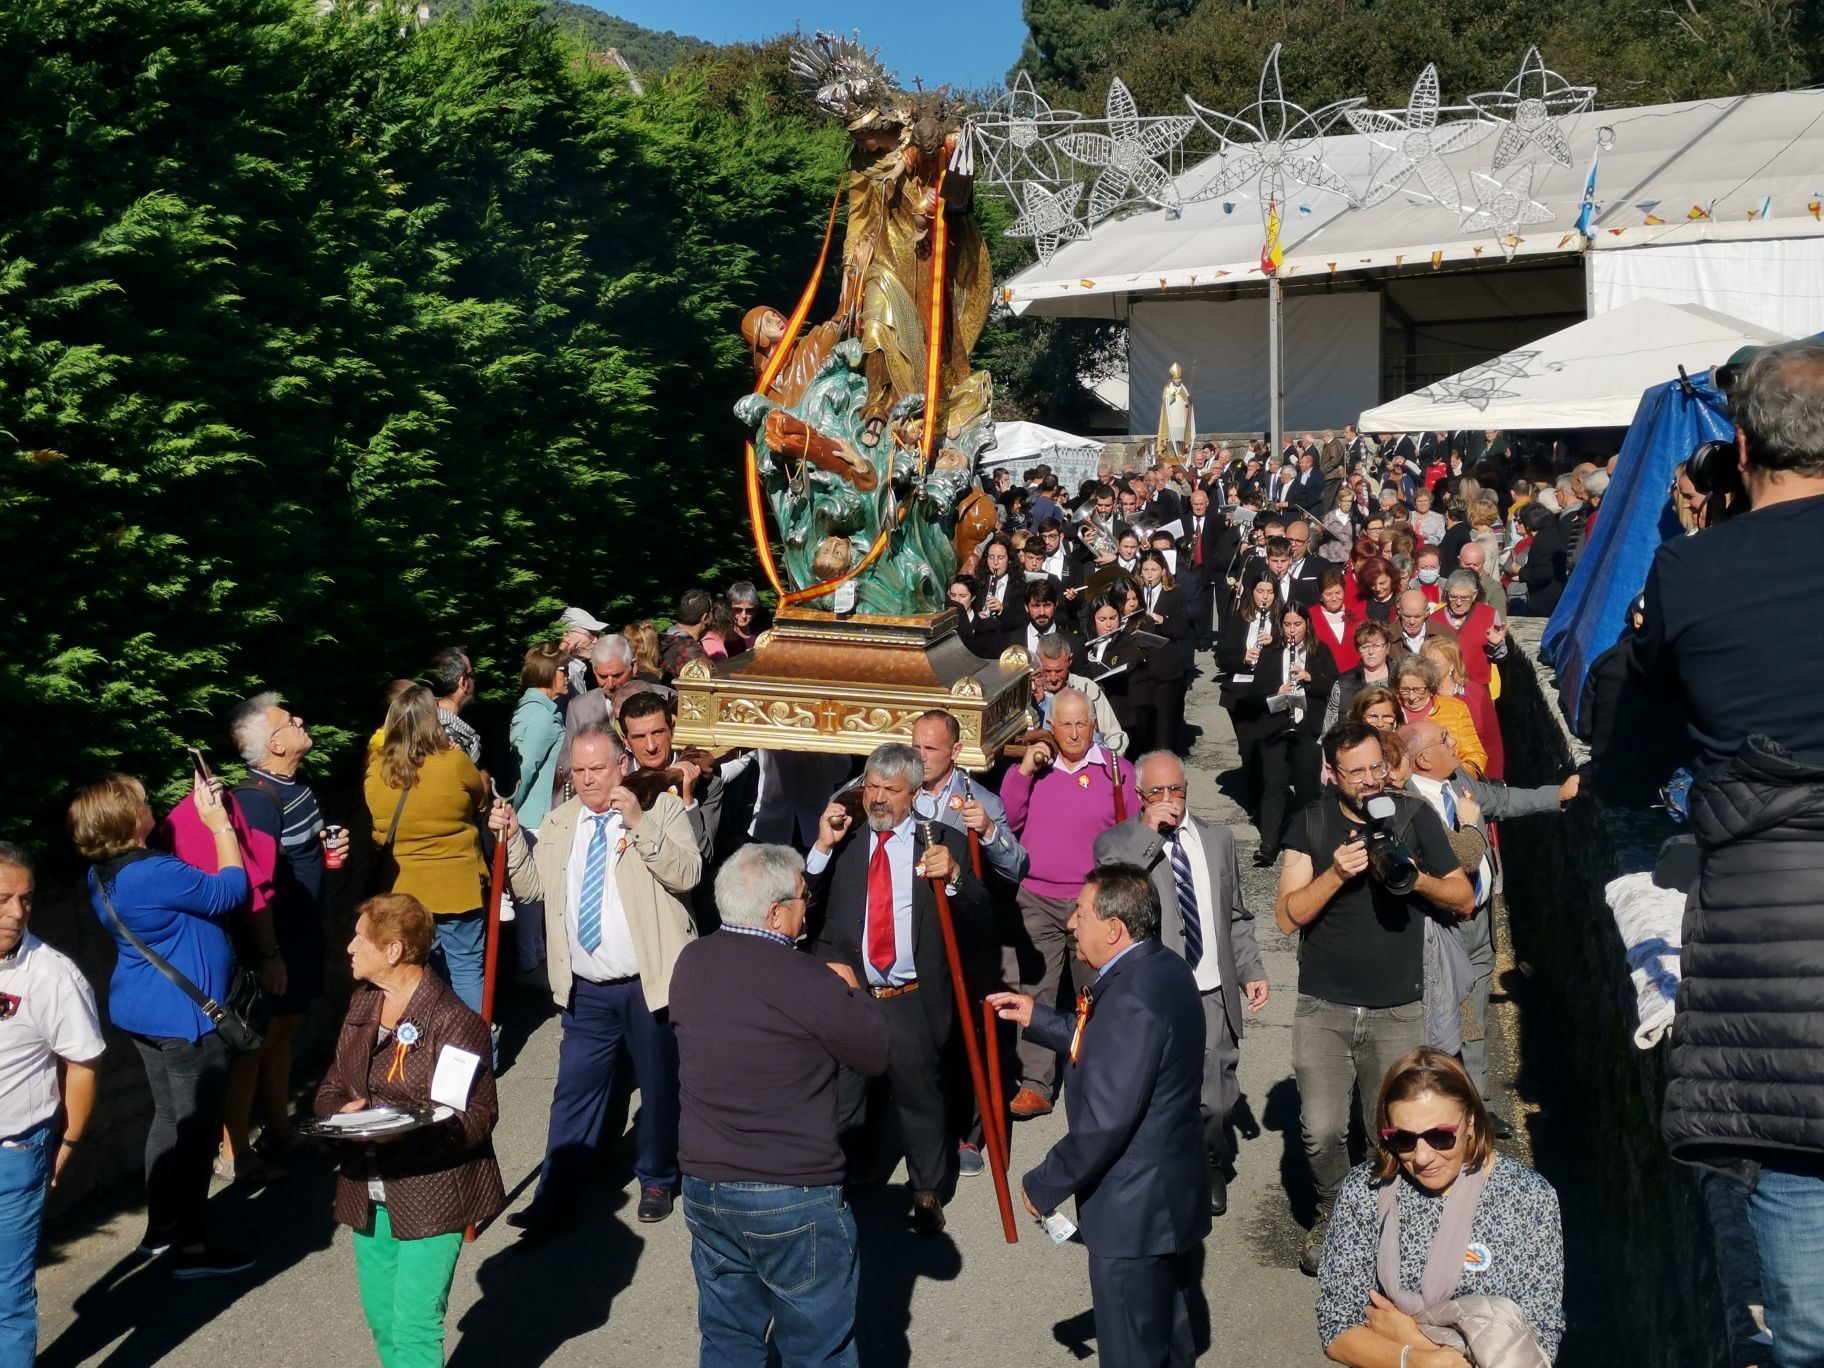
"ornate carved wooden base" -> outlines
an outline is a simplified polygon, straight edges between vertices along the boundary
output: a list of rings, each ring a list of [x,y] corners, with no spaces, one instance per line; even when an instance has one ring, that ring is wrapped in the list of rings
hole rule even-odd
[[[1017,663],[985,661],[971,653],[958,635],[956,609],[933,615],[902,617],[856,615],[842,620],[829,613],[793,608],[781,610],[773,628],[761,636],[755,650],[724,661],[693,660],[678,678],[677,742],[721,750],[737,747],[864,755],[885,741],[910,741],[912,722],[933,707],[950,712],[961,725],[964,766],[978,769],[991,763],[1008,740],[1024,732],[1030,696],[1029,673],[1021,653]]]

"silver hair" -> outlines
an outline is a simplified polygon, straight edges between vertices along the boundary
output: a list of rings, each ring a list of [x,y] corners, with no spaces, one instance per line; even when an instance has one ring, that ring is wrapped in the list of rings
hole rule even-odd
[[[1587,473],[1583,478],[1583,483],[1587,494],[1596,497],[1601,497],[1605,492],[1611,479],[1605,470],[1600,469]]]
[[[1573,476],[1568,473],[1558,476],[1554,483],[1555,492],[1563,499],[1569,499],[1574,501],[1577,497],[1575,492]]]
[[[624,743],[612,727],[598,723],[590,723],[580,727],[570,740],[570,750],[573,757],[577,748],[584,740],[595,739],[605,740],[611,748],[611,759],[617,762],[624,758],[626,751]]]
[[[1824,343],[1807,339],[1764,348],[1749,362],[1731,393],[1731,412],[1747,437],[1747,462],[1752,469],[1763,471],[1789,470],[1806,477],[1824,476]]]
[[[30,854],[26,849],[10,841],[0,840],[0,866],[13,867],[21,870],[29,877],[33,877],[35,873],[34,863]]]
[[[1038,643],[1038,656],[1044,659],[1054,660],[1072,656],[1072,649],[1069,642],[1061,633],[1054,631],[1041,636]]]
[[[271,732],[266,717],[267,709],[283,705],[282,695],[274,691],[265,691],[251,697],[235,707],[228,717],[229,734],[241,758],[250,765],[258,765],[267,758]]]
[[[589,658],[594,663],[607,663],[616,662],[630,665],[634,663],[633,644],[621,633],[611,633],[599,637],[590,651]]]
[[[1133,763],[1133,770],[1136,778],[1148,763],[1156,759],[1168,760],[1177,765],[1181,772],[1188,776],[1188,771],[1182,758],[1170,750],[1160,749],[1141,754]]]
[[[1480,577],[1473,570],[1459,569],[1450,573],[1445,582],[1446,593],[1453,591],[1467,590],[1479,596],[1481,587]]]
[[[742,581],[731,585],[726,594],[725,600],[730,607],[746,605],[758,606],[759,598],[756,586],[751,582]]]
[[[923,783],[925,770],[922,758],[914,748],[903,743],[889,742],[878,746],[866,759],[865,773],[889,780],[905,779],[910,791],[916,791]]]
[[[1441,686],[1443,675],[1435,661],[1422,655],[1408,655],[1401,659],[1393,672],[1393,681],[1397,688],[1400,679],[1409,675],[1415,676],[1423,680],[1431,692],[1435,694]]]
[[[765,927],[773,906],[794,899],[804,865],[803,858],[787,846],[755,843],[741,846],[724,864],[714,880],[714,898],[723,924],[750,927]]]
[[[1074,697],[1082,702],[1092,724],[1094,720],[1094,710],[1086,693],[1079,689],[1072,687],[1067,687],[1057,691],[1052,697],[1052,706],[1051,715],[1055,717],[1058,709],[1066,698]]]

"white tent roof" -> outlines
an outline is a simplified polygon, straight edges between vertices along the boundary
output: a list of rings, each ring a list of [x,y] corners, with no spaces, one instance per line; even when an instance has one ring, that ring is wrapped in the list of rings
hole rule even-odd
[[[1624,427],[1633,421],[1643,390],[1676,377],[1680,364],[1692,376],[1724,361],[1739,347],[1786,340],[1782,335],[1701,307],[1641,298],[1361,414],[1360,427],[1367,432],[1415,432],[1466,429],[1525,430],[1547,428]]]
[[[1590,249],[1601,252],[1687,242],[1824,236],[1824,220],[1812,206],[1824,192],[1824,90],[1807,90],[1583,113],[1562,121],[1578,157],[1569,169],[1537,156],[1530,194],[1554,216],[1523,231],[1515,258],[1578,254],[1584,245],[1575,230],[1597,128],[1613,128],[1616,144],[1600,158],[1595,199],[1601,208]],[[1003,298],[1017,312],[1102,317],[1123,317],[1128,297],[1265,283],[1259,267],[1264,214],[1251,188],[1183,208],[1176,218],[1159,209],[1108,222],[1007,283]],[[1463,233],[1456,214],[1425,197],[1415,175],[1403,189],[1375,207],[1349,212],[1338,195],[1291,184],[1281,212],[1282,279],[1319,279],[1348,272],[1434,269],[1452,262],[1499,266],[1502,254],[1492,235]],[[1323,139],[1322,158],[1352,186],[1365,187],[1382,152],[1362,136],[1343,131]],[[1493,139],[1445,155],[1463,195],[1473,203],[1471,172],[1489,170]],[[1217,173],[1221,161],[1212,157],[1176,178],[1180,196],[1194,195]],[[1688,218],[1695,207],[1709,217]]]
[[[994,425],[995,447],[983,457],[983,464],[992,465],[1020,461],[1041,461],[1059,454],[1086,453],[1091,456],[1099,456],[1104,446],[1101,441],[1026,421],[998,422]]]

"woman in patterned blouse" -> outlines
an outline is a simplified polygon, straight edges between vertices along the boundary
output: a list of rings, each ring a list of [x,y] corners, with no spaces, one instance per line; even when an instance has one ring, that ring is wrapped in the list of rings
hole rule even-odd
[[[1470,1368],[1462,1337],[1442,1326],[1458,1309],[1447,1304],[1466,1297],[1506,1299],[1507,1335],[1522,1342],[1528,1333],[1547,1359],[1554,1358],[1564,1329],[1562,1239],[1557,1197],[1549,1184],[1530,1169],[1493,1151],[1486,1108],[1459,1061],[1437,1050],[1420,1049],[1407,1054],[1390,1069],[1379,1099],[1376,1155],[1350,1172],[1334,1207],[1319,1274],[1318,1330],[1329,1359],[1361,1368]]]

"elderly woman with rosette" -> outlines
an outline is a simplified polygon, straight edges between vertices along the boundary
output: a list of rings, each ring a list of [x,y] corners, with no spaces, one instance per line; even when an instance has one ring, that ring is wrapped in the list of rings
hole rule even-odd
[[[1485,1104],[1457,1058],[1424,1047],[1398,1059],[1383,1082],[1378,1105],[1374,1157],[1349,1173],[1335,1203],[1319,1269],[1318,1329],[1327,1356],[1335,1362],[1366,1368],[1545,1368],[1554,1360],[1564,1328],[1562,1234],[1557,1196],[1549,1184],[1525,1165],[1494,1152]]]
[[[353,1230],[357,1277],[364,1310],[383,1368],[436,1368],[444,1363],[443,1341],[449,1289],[466,1228],[498,1214],[506,1201],[490,1138],[498,1113],[488,1028],[439,975],[425,972],[434,941],[433,916],[415,896],[389,893],[364,902],[348,950],[356,983],[330,1068],[314,1103],[319,1117],[383,1106],[404,1110],[448,1104],[457,1114],[390,1138],[339,1142],[341,1164],[334,1202],[335,1219]]]

